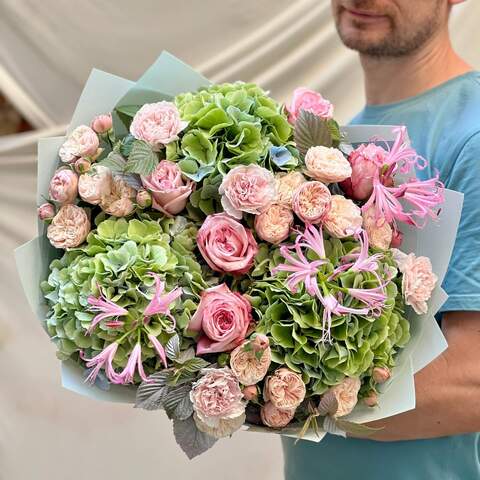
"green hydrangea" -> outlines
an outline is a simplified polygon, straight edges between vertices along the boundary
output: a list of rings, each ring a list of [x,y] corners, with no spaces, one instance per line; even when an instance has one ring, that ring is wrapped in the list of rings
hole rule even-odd
[[[214,173],[225,173],[237,165],[255,163],[261,165],[268,159],[270,147],[292,145],[293,130],[281,105],[266,94],[257,84],[237,82],[211,86],[194,93],[185,93],[175,97],[175,102],[180,112],[181,119],[190,122],[180,141],[167,145],[167,159],[177,161],[185,174],[194,180],[198,181]]]
[[[129,220],[111,217],[100,222],[95,230],[90,233],[85,244],[78,248],[69,250],[60,258],[51,262],[49,278],[41,285],[50,310],[44,325],[58,348],[57,356],[63,360],[70,358],[79,361],[79,350],[84,351],[85,357],[91,358],[112,342],[122,339],[114,360],[114,367],[123,368],[133,347],[140,337],[142,348],[142,357],[147,375],[158,368],[158,359],[147,338],[147,334],[152,334],[164,344],[171,336],[171,320],[164,316],[154,315],[146,326],[143,322],[142,312],[152,297],[154,280],[149,272],[158,273],[166,283],[166,292],[177,286],[183,287],[183,294],[171,311],[177,322],[177,331],[185,328],[197,306],[200,292],[208,287],[204,274],[193,253],[195,245],[196,228],[184,218],[154,220],[146,218]],[[89,310],[87,300],[90,295],[99,296],[101,290],[107,298],[128,310],[128,316],[121,317],[125,324],[120,328],[109,328],[101,321],[89,336],[86,332],[94,316]],[[133,330],[133,334],[124,334]]]
[[[321,342],[323,307],[318,300],[307,293],[303,286],[294,295],[285,286],[286,273],[281,272],[271,277],[269,271],[284,260],[278,249],[268,252],[268,247],[263,244],[256,259],[256,268],[251,274],[258,279],[249,284],[249,296],[259,320],[257,331],[267,334],[271,339],[273,361],[280,365],[285,364],[291,369],[301,374],[310,395],[319,395],[325,392],[329,387],[340,383],[345,376],[358,376],[362,378],[360,397],[376,388],[371,376],[374,366],[385,366],[391,368],[395,365],[395,354],[410,340],[409,323],[404,315],[404,304],[398,284],[399,278],[391,256],[386,251],[380,265],[385,279],[387,274],[394,276],[386,288],[387,300],[380,316],[376,317],[357,315],[333,316],[331,329],[332,343]],[[339,258],[348,253],[358,245],[350,239],[342,240],[332,238],[325,240],[326,255],[330,262],[323,266],[319,274],[327,277],[339,263]],[[372,273],[347,271],[339,275],[334,282],[338,288],[371,288],[379,284]],[[348,307],[359,308],[363,305],[357,300],[345,294],[343,304]]]

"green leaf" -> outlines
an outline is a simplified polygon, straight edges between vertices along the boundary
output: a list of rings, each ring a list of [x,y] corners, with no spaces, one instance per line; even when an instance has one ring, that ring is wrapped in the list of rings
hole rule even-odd
[[[166,384],[168,378],[171,372],[167,371],[162,371],[149,376],[149,382],[142,382],[138,388],[136,395],[135,408],[141,408],[147,410],[155,410],[163,408],[163,399],[168,391],[168,387]]]
[[[96,164],[99,165],[104,166],[108,168],[113,172],[123,172],[126,166],[127,162],[124,157],[120,154],[113,151],[108,154],[106,158]]]
[[[165,347],[165,351],[168,358],[173,361],[177,359],[179,357],[180,353],[180,338],[178,334],[174,334],[168,341]]]
[[[133,118],[139,109],[140,109],[141,105],[126,105],[118,107],[115,110],[120,113]]]
[[[301,155],[304,157],[309,148],[316,146],[333,147],[333,140],[328,121],[310,112],[303,110],[302,109],[295,123],[295,139],[296,145]]]
[[[159,161],[157,154],[153,151],[151,146],[144,141],[136,140],[133,144],[125,169],[126,172],[135,173],[146,176],[150,174],[155,168],[158,165]]]
[[[285,348],[294,348],[295,344],[292,335],[292,326],[285,326],[278,324],[272,325],[271,333],[277,344]]]
[[[173,429],[175,438],[178,444],[187,456],[190,460],[203,453],[212,447],[217,440],[214,438],[198,430],[192,415],[185,420],[173,420]]]
[[[163,406],[169,418],[172,419],[185,420],[193,414],[193,406],[190,398],[191,384],[183,384],[175,387],[170,387],[163,400]]]

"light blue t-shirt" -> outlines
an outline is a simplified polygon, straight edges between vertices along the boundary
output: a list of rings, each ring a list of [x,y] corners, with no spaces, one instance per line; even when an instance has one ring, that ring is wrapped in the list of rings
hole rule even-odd
[[[393,104],[374,106],[368,106],[353,119],[352,124],[371,124],[406,125],[413,147],[430,162],[428,168],[418,173],[419,178],[429,178],[438,170],[446,187],[464,193],[464,203],[459,230],[448,272],[443,285],[449,296],[441,311],[480,311],[480,72],[470,72],[449,81],[420,95]],[[480,434],[470,434],[435,439],[397,442],[377,442],[369,440],[346,439],[328,434],[319,444],[301,440],[295,445],[292,439],[282,437],[285,459],[285,480],[480,480]]]

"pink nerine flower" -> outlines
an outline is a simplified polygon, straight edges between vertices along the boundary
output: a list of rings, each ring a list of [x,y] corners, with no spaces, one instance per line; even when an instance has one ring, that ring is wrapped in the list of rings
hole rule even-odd
[[[373,190],[373,184],[374,178],[378,173],[384,164],[387,156],[388,152],[381,147],[372,143],[366,145],[362,144],[350,154],[349,159],[352,171],[351,177],[346,179],[340,185],[348,197],[358,200],[366,200],[371,194]]]
[[[428,309],[427,302],[430,298],[438,278],[433,272],[431,263],[429,258],[425,257],[417,257],[412,253],[407,255],[394,248],[394,257],[400,270],[403,274],[402,281],[402,291],[406,304],[411,306],[417,314],[425,314]]]
[[[168,366],[166,354],[165,350],[163,346],[156,337],[152,334],[148,334],[148,338],[152,344],[157,353],[165,367],[166,368],[168,368]]]
[[[56,171],[50,182],[49,189],[49,196],[51,200],[58,202],[61,204],[67,204],[74,203],[76,199],[78,191],[78,175],[73,171],[68,168],[62,168]]]
[[[80,125],[72,132],[59,150],[59,155],[62,161],[66,163],[71,163],[80,157],[90,157],[95,155],[99,146],[99,140],[97,134],[89,127],[85,125]]]
[[[209,353],[231,351],[243,342],[249,327],[253,320],[251,312],[252,308],[248,300],[242,295],[229,289],[225,283],[203,291],[199,305],[189,324],[188,328],[193,331],[200,332],[201,335],[197,343],[197,355]]]
[[[114,383],[119,378],[115,371],[112,363],[119,345],[117,342],[113,342],[102,351],[94,357],[90,359],[85,359],[80,351],[81,357],[86,363],[86,368],[93,368],[89,374],[85,381],[89,383],[93,384],[98,374],[103,367],[108,380]]]
[[[178,134],[187,127],[188,123],[181,120],[177,107],[173,103],[165,101],[143,105],[135,115],[130,126],[130,133],[137,139],[142,140],[151,145],[155,151],[159,151],[162,146],[170,143],[178,139]]]
[[[141,356],[141,346],[138,342],[133,349],[128,360],[126,365],[123,371],[119,374],[115,374],[115,378],[111,379],[112,383],[117,384],[124,384],[133,383],[136,370],[138,369],[138,373],[140,377],[145,383],[150,381],[146,375],[143,366]]]
[[[304,87],[301,87],[294,90],[292,99],[290,105],[286,107],[289,114],[288,120],[292,123],[294,123],[303,109],[325,119],[329,119],[333,117],[333,105],[327,100],[322,97],[319,93]]]
[[[276,194],[275,178],[269,170],[254,164],[244,166],[239,166],[232,169],[228,173],[224,178],[219,188],[219,192],[222,196],[221,200],[224,211],[236,219],[241,219],[244,212],[257,215],[264,211],[274,199]]]
[[[323,183],[316,181],[312,181],[310,182],[306,182],[299,186],[295,192],[293,197],[292,206],[294,212],[305,224],[316,224],[321,222],[330,209],[331,201],[331,195],[329,190]]]
[[[253,264],[255,255],[258,253],[258,246],[250,230],[228,215],[224,213],[209,215],[205,220],[197,235],[197,241],[200,252],[207,263],[213,270],[224,273],[243,274],[250,270]]]
[[[125,316],[129,312],[124,308],[119,306],[107,298],[100,289],[100,297],[90,296],[88,297],[87,301],[90,306],[90,310],[94,312],[99,312],[93,319],[87,330],[87,334],[91,334],[96,325],[106,318]]]
[[[143,312],[144,316],[147,317],[158,314],[167,316],[175,323],[175,319],[170,312],[170,305],[178,298],[182,295],[182,288],[177,287],[167,293],[164,293],[165,287],[165,282],[163,282],[158,274],[151,272],[148,274],[153,277],[155,281],[155,291],[154,296]]]
[[[109,114],[102,114],[95,117],[92,121],[90,126],[95,132],[100,134],[108,132],[112,127],[112,118],[111,113],[107,113]]]
[[[194,410],[194,420],[199,430],[203,431],[217,438],[231,435],[236,430],[244,423],[245,417],[245,404],[240,386],[233,372],[228,368],[214,369],[204,369],[204,375],[196,382],[193,385],[190,395]]]
[[[185,207],[189,197],[196,185],[193,181],[184,179],[180,169],[176,163],[166,160],[161,160],[155,169],[149,176],[140,178],[144,187],[152,196],[152,207],[170,216],[176,215],[181,212]]]

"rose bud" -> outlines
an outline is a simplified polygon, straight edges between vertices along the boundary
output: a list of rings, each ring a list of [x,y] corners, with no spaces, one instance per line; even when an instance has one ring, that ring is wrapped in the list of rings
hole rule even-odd
[[[303,87],[301,87],[294,90],[291,103],[285,108],[289,114],[288,119],[290,123],[294,124],[302,109],[303,110],[310,112],[324,119],[329,119],[333,117],[333,105],[327,100],[322,97],[322,95],[317,92]]]
[[[351,235],[351,232],[362,226],[362,220],[361,209],[350,200],[340,195],[333,195],[331,201],[331,207],[324,219],[323,224],[326,229],[333,237],[342,238]]]
[[[254,227],[259,238],[273,244],[278,244],[287,238],[294,220],[292,212],[288,207],[278,204],[271,204],[266,211],[255,216]]]
[[[56,171],[50,182],[49,189],[49,196],[51,200],[58,202],[62,205],[72,203],[75,201],[78,191],[78,178],[77,174],[68,168],[62,168]]]
[[[295,191],[292,204],[293,210],[298,217],[306,224],[316,224],[321,222],[330,209],[331,201],[331,195],[329,190],[323,183],[316,181],[311,181],[303,184]]]
[[[350,177],[352,173],[352,169],[350,164],[341,151],[335,148],[330,148],[323,146],[310,147],[305,156],[306,174],[318,181],[326,183],[334,183],[342,181]]]
[[[232,169],[228,173],[223,179],[219,189],[219,194],[222,195],[221,202],[225,212],[237,219],[241,219],[244,212],[258,215],[267,209],[274,199],[276,194],[276,185],[275,178],[272,173],[268,170],[255,164],[251,164],[246,166],[241,165]]]
[[[251,342],[252,348],[256,351],[262,351],[266,349],[270,346],[269,340],[267,336],[263,334],[257,333],[254,337]]]
[[[287,173],[283,172],[275,174],[276,188],[276,196],[274,200],[274,203],[282,204],[292,209],[292,203],[293,195],[297,188],[306,181],[305,177],[301,173],[297,171],[298,172],[291,172]]]
[[[363,398],[363,403],[368,406],[371,407],[378,405],[378,396],[376,392],[372,391],[370,392],[369,392],[368,396]]]
[[[55,215],[55,209],[53,205],[49,203],[43,203],[37,210],[38,218],[43,221],[51,220]]]
[[[141,208],[149,208],[152,204],[152,197],[150,193],[146,190],[142,189],[137,192],[136,199],[137,205]]]
[[[377,383],[384,383],[391,377],[391,373],[389,369],[385,367],[375,367],[372,374],[373,380]]]
[[[390,246],[393,248],[399,248],[401,245],[403,241],[403,233],[396,229],[394,229],[392,238]]]
[[[273,428],[281,428],[287,426],[294,417],[296,408],[288,409],[280,409],[271,402],[267,402],[262,407],[260,412],[262,423],[267,426]]]
[[[160,211],[170,217],[179,214],[185,207],[189,197],[194,189],[195,183],[182,177],[182,173],[179,167],[176,163],[166,160],[162,160],[151,174],[145,177],[141,177],[142,183],[145,189],[152,194],[152,208]]]
[[[382,167],[384,163],[387,153],[383,148],[374,144],[361,145],[349,155],[349,159],[352,169],[351,177],[340,183],[341,187],[348,196],[356,200],[365,200],[369,198],[373,190],[373,179]]]
[[[101,134],[108,132],[112,127],[112,117],[110,113],[106,114],[102,114],[95,117],[92,121],[90,126],[96,133]]]
[[[75,170],[78,174],[82,174],[87,172],[90,170],[91,166],[91,162],[83,157],[76,160],[74,166]]]
[[[256,385],[251,385],[244,387],[243,392],[242,390],[244,398],[248,401],[256,400],[258,396],[258,391]]]

